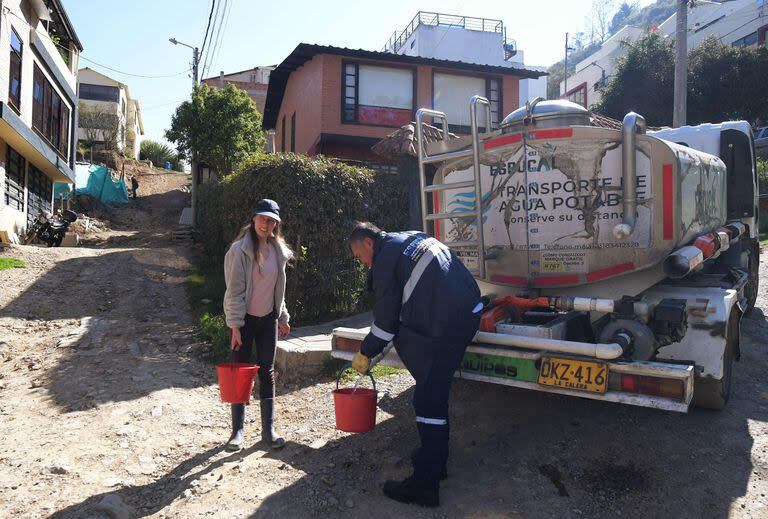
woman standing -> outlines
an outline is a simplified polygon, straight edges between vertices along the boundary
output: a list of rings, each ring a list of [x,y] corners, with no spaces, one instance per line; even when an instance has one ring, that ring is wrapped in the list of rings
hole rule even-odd
[[[284,298],[286,282],[285,265],[293,255],[280,234],[280,208],[274,200],[264,199],[256,203],[250,223],[246,225],[231,246],[225,257],[224,264],[226,287],[224,299],[224,310],[227,324],[231,331],[231,346],[237,362],[251,363],[252,351],[255,344],[255,363],[260,366],[258,371],[262,430],[262,439],[274,448],[282,448],[285,442],[274,430],[274,399],[275,395],[274,364],[277,337],[286,338],[290,331],[289,318]],[[234,451],[242,448],[244,441],[244,420],[245,404],[232,404],[232,434],[226,446],[227,450]]]

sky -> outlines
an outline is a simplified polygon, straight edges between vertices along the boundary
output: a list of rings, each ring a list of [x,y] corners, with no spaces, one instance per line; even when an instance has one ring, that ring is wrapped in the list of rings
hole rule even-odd
[[[203,77],[218,76],[220,70],[230,73],[258,66],[279,64],[299,43],[312,43],[380,51],[393,32],[403,30],[419,10],[503,20],[507,30],[507,37],[515,39],[524,53],[526,65],[548,66],[562,58],[565,33],[584,30],[593,0],[463,0],[423,1],[389,0],[385,2],[336,0],[271,0],[216,0],[225,19],[212,39],[219,44],[206,47],[217,51],[203,53],[201,66],[207,58],[208,66]],[[141,102],[145,139],[162,140],[176,106],[189,96],[192,86],[191,72],[192,50],[186,47],[170,44],[169,37],[201,48],[212,0],[63,0],[63,4],[83,46],[80,67],[90,67],[128,85],[131,96]],[[639,6],[649,5],[654,0],[639,0]]]

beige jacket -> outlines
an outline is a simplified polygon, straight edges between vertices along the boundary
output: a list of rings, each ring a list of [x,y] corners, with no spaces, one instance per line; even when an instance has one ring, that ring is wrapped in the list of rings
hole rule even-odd
[[[252,283],[252,271],[254,259],[254,245],[249,232],[243,238],[233,243],[227,253],[224,260],[224,268],[226,287],[223,304],[227,327],[243,327],[247,304],[251,297]],[[283,323],[288,323],[290,318],[285,302],[285,295],[286,277],[285,268],[288,261],[292,256],[291,251],[273,239],[269,239],[277,253],[278,267],[278,275],[275,288],[275,307],[278,311],[278,322]]]

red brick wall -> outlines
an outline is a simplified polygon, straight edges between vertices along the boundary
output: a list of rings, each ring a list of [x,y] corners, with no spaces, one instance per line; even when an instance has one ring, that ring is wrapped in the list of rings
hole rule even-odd
[[[286,151],[290,150],[290,123],[291,115],[295,110],[297,114],[296,152],[316,154],[316,146],[321,133],[378,138],[382,138],[396,130],[396,127],[371,126],[356,124],[345,124],[341,122],[341,107],[342,99],[341,90],[343,57],[334,55],[318,55],[291,74],[285,92],[276,125],[276,150],[281,151],[281,132],[283,115],[286,115]],[[414,66],[416,86],[416,107],[432,108],[433,73],[432,67],[425,65]],[[503,98],[502,118],[518,107],[519,89],[519,79],[514,76],[503,76],[502,82]],[[386,67],[386,62],[377,61],[353,60],[361,63],[365,62]],[[325,153],[330,155],[333,148],[327,148]]]
[[[307,62],[301,67],[292,73],[286,87],[276,125],[275,145],[277,151],[282,151],[282,122],[284,116],[286,122],[285,151],[290,151],[291,120],[292,113],[296,112],[296,153],[306,154],[315,143],[321,130],[321,101],[321,94],[324,81],[323,61],[326,56],[320,55]]]

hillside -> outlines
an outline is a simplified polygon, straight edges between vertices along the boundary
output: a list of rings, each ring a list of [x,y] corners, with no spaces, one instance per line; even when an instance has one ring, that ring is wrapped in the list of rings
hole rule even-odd
[[[626,1],[621,4],[613,14],[609,25],[610,31],[606,39],[626,25],[632,25],[643,28],[653,25],[659,25],[675,12],[676,6],[676,0],[657,0],[656,2],[641,9],[632,6]],[[576,48],[569,55],[568,66],[569,74],[573,74],[575,70],[575,65],[596,51],[600,46],[602,42],[585,43],[583,33],[574,32],[576,37],[571,45]],[[547,69],[550,75],[548,79],[547,95],[548,99],[555,99],[559,97],[559,87],[563,77],[564,60],[560,60]]]

